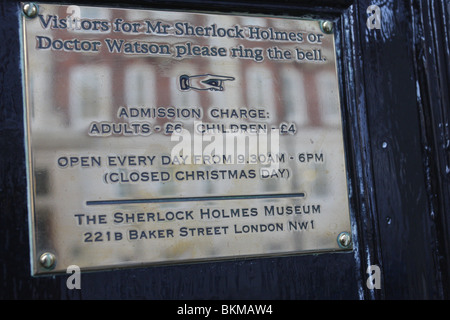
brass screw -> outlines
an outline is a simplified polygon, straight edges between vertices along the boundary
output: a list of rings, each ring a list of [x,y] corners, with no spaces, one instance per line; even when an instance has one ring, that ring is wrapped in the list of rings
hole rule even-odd
[[[37,16],[38,12],[38,8],[36,4],[32,3],[25,3],[23,6],[23,13],[29,18],[34,18]]]
[[[39,261],[42,267],[49,269],[53,268],[56,262],[56,257],[54,254],[47,252],[45,253],[44,253],[40,256]]]
[[[351,235],[347,232],[342,232],[338,235],[337,239],[338,245],[342,248],[346,249],[351,247],[352,242]]]
[[[333,23],[330,21],[322,21],[320,25],[323,32],[327,34],[331,34],[333,31]]]

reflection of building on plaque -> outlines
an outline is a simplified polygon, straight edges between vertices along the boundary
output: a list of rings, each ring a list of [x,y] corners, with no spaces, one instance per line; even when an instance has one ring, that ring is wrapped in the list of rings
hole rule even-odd
[[[321,95],[319,97],[319,105],[321,120],[325,125],[333,126],[337,126],[341,123],[339,108],[335,107],[339,105],[338,97],[338,93],[331,90],[323,90]],[[330,77],[329,73],[325,72],[318,72],[316,76],[316,86],[319,88],[334,88],[333,81],[335,82],[334,78]]]
[[[111,78],[112,74],[110,66],[104,65],[95,66],[82,64],[75,64],[70,69],[70,82],[67,84],[69,88],[69,121],[74,127],[78,127],[85,131],[89,122],[99,119],[108,120],[113,116],[110,115],[112,96]]]
[[[306,111],[307,106],[306,102],[304,98],[305,93],[304,90],[302,73],[295,68],[284,67],[281,72],[281,88],[284,98],[282,102],[283,104],[283,108],[285,111],[285,119],[292,119],[298,126],[302,127],[308,125],[308,115]]]
[[[272,121],[275,123],[277,120],[277,112],[274,99],[275,94],[274,90],[276,89],[273,83],[276,76],[273,74],[272,70],[267,68],[262,65],[255,65],[257,66],[252,66],[247,69],[245,81],[246,81],[247,90],[246,94],[247,98],[247,102],[249,106],[263,106],[268,111]]]
[[[219,65],[210,64],[204,59],[192,60],[189,64],[185,62],[179,66],[170,66],[171,74],[164,73],[164,64],[155,67],[155,60],[160,58],[129,58],[119,65],[106,57],[111,53],[101,52],[94,65],[80,54],[73,54],[65,61],[58,63],[56,73],[64,73],[65,77],[54,77],[55,81],[54,90],[65,91],[67,95],[60,95],[53,108],[67,108],[67,121],[77,127],[77,123],[86,125],[90,118],[112,119],[116,116],[115,112],[119,106],[111,106],[111,101],[117,101],[129,106],[172,106],[189,107],[201,105],[205,107],[219,103],[213,93],[200,96],[198,92],[189,92],[179,93],[176,85],[178,77],[187,71],[198,74],[206,70],[217,71],[217,74],[233,74],[239,79],[244,100],[232,107],[265,107],[274,121],[290,119],[301,125],[309,125],[320,126],[324,123],[332,125],[340,121],[335,93],[320,90],[321,94],[317,95],[318,88],[326,88],[329,82],[333,85],[334,78],[329,76],[334,70],[310,73],[302,64],[294,62],[285,63],[279,68],[274,68],[265,64],[235,59],[234,64],[242,67],[234,67],[231,73]],[[95,8],[91,9],[83,8],[81,14],[87,17],[95,16],[97,12],[103,13],[102,9]],[[71,35],[85,36],[88,32],[80,30],[70,30]],[[246,25],[246,17],[235,17],[236,23],[240,25]],[[143,16],[130,10],[127,14],[129,19]],[[108,38],[111,34],[95,34],[96,38]],[[52,67],[51,59],[42,63]],[[281,91],[283,99],[274,99]],[[309,108],[318,108],[318,111],[310,112]],[[65,31],[54,31],[63,35]],[[217,39],[206,39],[212,43]],[[252,42],[241,40],[247,45]],[[306,80],[304,75],[305,71],[308,75]],[[227,99],[223,94],[220,98]],[[37,106],[42,102],[36,101]],[[307,117],[314,117],[313,121]]]
[[[102,189],[109,197],[142,199],[170,197],[216,195],[245,195],[256,191],[267,194],[309,191],[307,200],[315,204],[328,198],[331,192],[342,186],[342,181],[330,180],[326,174],[342,170],[339,161],[327,161],[340,152],[341,132],[338,93],[326,88],[337,88],[335,69],[319,64],[307,64],[294,61],[275,62],[267,59],[261,62],[251,59],[227,58],[222,60],[209,58],[170,59],[163,57],[110,53],[105,50],[95,53],[78,53],[47,50],[38,53],[38,72],[30,73],[30,83],[40,90],[33,90],[32,103],[33,134],[37,137],[34,147],[37,214],[43,217],[40,226],[51,220],[42,232],[65,234],[75,253],[84,245],[75,233],[73,215],[87,210],[84,204]],[[146,137],[92,137],[87,134],[91,122],[109,121],[130,124],[134,119],[116,116],[120,107],[149,108],[203,108],[203,119],[187,118],[137,118],[136,121],[147,121],[153,126],[163,128],[166,123],[181,123],[185,128],[193,127],[195,121],[225,124],[266,124],[269,129],[273,126],[278,129],[281,122],[295,123],[298,133],[281,136],[279,149],[284,155],[284,161],[278,164],[294,176],[259,178],[261,164],[193,164],[181,166],[160,163],[162,153],[170,154],[170,136],[157,131]],[[205,247],[215,257],[227,250],[225,237],[215,236],[201,242],[195,236],[186,237],[166,250],[163,259],[195,257]],[[216,200],[202,203],[191,202],[187,204],[181,202],[121,207],[95,207],[93,213],[113,214],[115,210],[143,212],[178,210],[222,209]],[[219,17],[180,14],[179,19],[194,25],[228,24],[242,26],[260,24],[266,30],[277,23],[267,19],[235,16]],[[177,181],[173,178],[177,171],[204,173],[213,170],[255,170],[258,178],[254,179]],[[178,83],[181,75],[210,75],[230,76],[220,91],[180,90]],[[122,14],[123,21],[160,20],[159,12],[129,10],[116,12],[112,18],[109,10],[81,8],[81,17],[113,19]],[[278,233],[250,235],[250,249],[271,252],[286,250],[284,234]],[[127,246],[101,250],[105,256],[118,255],[117,261],[129,261],[138,254],[152,254],[147,241],[132,242],[134,253],[130,253]],[[213,107],[219,109],[264,109],[264,117],[237,119],[226,117],[214,119],[207,112]],[[107,156],[124,156],[156,155],[154,165],[120,166],[109,166],[105,163]],[[55,38],[77,38],[102,40],[119,35],[112,33],[98,33],[80,30],[51,30]],[[83,166],[79,163],[69,168],[57,168],[56,161],[60,156],[73,157],[101,156],[102,166]],[[222,221],[232,230],[234,224],[243,231],[246,225],[261,223],[256,218],[242,219],[186,221],[189,227],[209,226]],[[172,177],[171,181],[163,181],[139,183],[129,180],[131,173],[140,171],[157,172],[164,171]],[[222,207],[235,209],[250,208],[257,205],[285,205],[293,202],[289,199],[256,201],[248,200],[230,201]],[[322,152],[323,147],[325,156],[322,163],[301,163],[297,154],[311,150]],[[268,48],[270,44],[263,41],[255,41],[230,39],[227,47]],[[189,41],[198,41],[198,45],[221,46],[221,38],[190,37]],[[112,183],[103,176],[108,171],[114,171],[125,178],[123,183]],[[305,233],[297,232],[285,236],[310,242]],[[173,44],[181,43],[182,38],[165,36],[162,41]],[[296,21],[285,19],[283,29],[297,28]],[[64,17],[66,7],[62,6],[58,15]],[[296,249],[301,241],[294,241],[290,246]],[[61,216],[49,218],[55,212],[63,212]],[[255,146],[245,151],[259,152]],[[167,243],[159,239],[154,246]],[[45,138],[49,131],[58,133]],[[141,38],[149,42],[149,34]],[[67,198],[67,190],[74,191]],[[298,203],[303,204],[305,200],[301,198]]]
[[[124,86],[124,100],[128,106],[152,106],[156,100],[157,94],[157,88],[155,68],[151,65],[139,62],[132,65],[125,69]],[[153,119],[148,119],[152,122],[153,122]]]

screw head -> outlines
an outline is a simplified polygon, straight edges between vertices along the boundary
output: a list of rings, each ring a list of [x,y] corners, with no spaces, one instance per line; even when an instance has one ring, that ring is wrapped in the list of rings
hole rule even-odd
[[[25,3],[23,6],[23,13],[29,18],[33,18],[37,16],[38,12],[38,8],[36,4],[32,3]]]
[[[338,245],[342,248],[346,249],[351,247],[352,241],[351,235],[347,232],[342,232],[338,235],[337,239]]]
[[[41,255],[39,259],[39,264],[40,262],[41,266],[47,269],[50,269],[54,267],[56,262],[56,257],[54,254],[47,252]]]
[[[331,34],[333,31],[333,23],[330,21],[321,21],[320,26],[322,31],[327,34]]]

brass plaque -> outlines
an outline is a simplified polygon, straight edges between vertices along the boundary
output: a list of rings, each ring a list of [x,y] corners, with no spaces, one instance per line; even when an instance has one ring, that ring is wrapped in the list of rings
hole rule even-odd
[[[333,32],[320,21],[289,18],[39,4],[34,12],[29,8],[23,16],[23,49],[26,104],[26,125],[32,271],[34,275],[67,271],[67,266],[76,265],[82,270],[109,269],[123,267],[347,250],[351,249],[351,232],[342,127]]]

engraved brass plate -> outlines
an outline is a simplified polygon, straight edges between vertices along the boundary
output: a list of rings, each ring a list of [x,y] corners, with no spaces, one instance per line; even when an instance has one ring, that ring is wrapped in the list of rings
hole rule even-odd
[[[64,272],[71,264],[87,270],[237,258],[349,250],[352,246],[338,240],[341,232],[351,233],[342,128],[333,33],[324,33],[320,21],[282,18],[39,4],[37,17],[23,17],[23,39],[32,273],[37,274]]]

